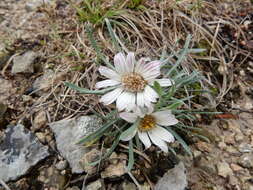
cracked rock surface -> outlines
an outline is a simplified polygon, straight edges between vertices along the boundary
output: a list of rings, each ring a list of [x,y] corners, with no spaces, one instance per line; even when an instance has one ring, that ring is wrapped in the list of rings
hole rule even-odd
[[[30,168],[35,165],[40,161],[49,156],[48,148],[40,143],[34,134],[25,129],[23,125],[19,124],[17,125],[8,127],[5,133],[2,141],[0,144],[0,178],[4,181],[15,180],[21,176],[27,173]]]

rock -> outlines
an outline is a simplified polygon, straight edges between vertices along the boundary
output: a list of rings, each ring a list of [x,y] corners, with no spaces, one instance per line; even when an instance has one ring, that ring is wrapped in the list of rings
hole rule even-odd
[[[13,62],[13,64],[11,72],[12,74],[23,73],[33,73],[34,71],[33,63],[34,61],[38,56],[38,54],[32,51],[28,51],[22,55],[14,57]]]
[[[223,142],[219,142],[218,145],[219,148],[224,150],[226,148],[226,144]]]
[[[235,186],[239,184],[238,180],[234,175],[230,175],[228,176],[229,182],[230,185]]]
[[[98,180],[93,182],[88,185],[87,184],[86,190],[105,190],[104,183],[101,179]]]
[[[62,156],[68,161],[73,173],[80,173],[84,172],[84,170],[82,166],[81,166],[79,162],[83,155],[90,151],[90,148],[89,148],[79,145],[76,144],[81,138],[90,134],[99,129],[101,125],[101,121],[98,117],[94,116],[83,116],[81,117],[72,119],[57,121],[59,122],[50,123],[49,125],[55,135],[57,148]]]
[[[249,153],[253,151],[252,145],[245,143],[241,143],[238,148],[238,150],[242,153]]]
[[[244,140],[244,135],[241,133],[239,133],[235,135],[235,138],[236,142],[240,142]]]
[[[37,164],[40,161],[49,156],[48,148],[42,145],[32,133],[25,129],[23,125],[19,124],[15,126],[10,126],[6,129],[3,141],[0,145],[0,178],[4,181],[14,180],[23,175],[33,166]]]
[[[228,163],[223,161],[224,162],[219,162],[217,165],[218,175],[219,175],[225,178],[229,175],[233,173],[233,172]]]
[[[226,151],[232,154],[238,154],[238,150],[233,146],[227,146],[225,149]]]
[[[199,157],[202,153],[201,151],[195,150],[193,152],[194,159],[195,158]]]
[[[167,172],[164,175],[158,182],[155,186],[154,189],[155,190],[184,190],[187,186],[187,181],[185,171],[185,167],[183,163],[181,162],[177,165],[172,169],[171,169]]]
[[[119,177],[125,174],[126,172],[126,161],[124,160],[119,160],[118,163],[112,164],[111,164],[107,167],[106,167],[104,171],[101,172],[101,177],[104,178],[114,178]]]
[[[86,173],[90,174],[90,175],[95,173],[97,169],[97,167],[95,166],[90,165],[90,163],[94,162],[100,159],[101,153],[102,152],[95,148],[91,150],[92,151],[86,153],[80,161],[80,164],[83,168]]]
[[[198,150],[204,152],[208,152],[209,154],[212,150],[212,149],[211,145],[205,142],[199,141],[201,142],[198,142],[194,145],[196,145]]]
[[[137,190],[137,188],[135,184],[127,181],[128,182],[124,181],[122,185],[122,190]]]
[[[233,162],[230,166],[232,170],[236,172],[239,171],[243,170],[243,168],[236,164],[233,164]]]
[[[69,187],[65,190],[80,190],[80,188],[76,186],[72,186],[74,187]]]
[[[46,112],[45,111],[41,111],[39,112],[35,115],[35,116],[33,124],[33,128],[34,130],[38,130],[44,126],[45,124],[46,126],[47,120]]]
[[[56,169],[61,170],[63,170],[67,168],[68,164],[66,160],[61,160],[63,161],[60,161],[55,165]]]
[[[52,166],[52,167],[47,168],[43,168],[40,172],[39,176],[38,177],[38,182],[39,180],[42,184],[43,182],[44,188],[42,189],[47,189],[49,186],[49,189],[54,189],[58,190],[64,189],[64,187],[66,184],[67,180],[65,176],[61,175],[59,171]]]
[[[65,190],[80,190],[80,188],[76,186],[72,186],[74,187],[69,187]]]
[[[54,0],[30,0],[26,3],[25,7],[27,11],[34,11],[39,7],[45,5],[54,5],[55,1],[54,3]]]
[[[40,132],[37,132],[36,135],[40,142],[45,143],[46,141],[45,134]]]
[[[140,184],[141,190],[151,190],[151,189],[150,185],[146,182],[143,183],[145,184]]]
[[[242,167],[247,168],[252,168],[253,166],[253,154],[248,153],[243,155],[239,158],[238,162]]]
[[[5,103],[14,92],[15,94],[15,88],[14,90],[11,82],[12,81],[6,80],[0,77],[0,82],[1,86],[0,91],[0,102]]]
[[[197,159],[197,161],[195,161],[197,166],[203,170],[204,171],[210,174],[214,174],[216,173],[216,169],[213,163],[213,161],[208,160],[203,157],[199,158],[201,159]]]
[[[234,134],[232,133],[227,135],[226,134],[224,141],[225,143],[231,145],[231,144],[235,144]]]

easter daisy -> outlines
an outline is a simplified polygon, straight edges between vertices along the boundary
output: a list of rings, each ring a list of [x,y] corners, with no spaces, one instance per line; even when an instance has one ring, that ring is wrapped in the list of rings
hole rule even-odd
[[[100,74],[108,78],[108,79],[96,83],[96,88],[104,88],[116,86],[113,90],[105,94],[101,97],[100,101],[106,105],[108,105],[116,101],[116,106],[119,111],[125,110],[130,111],[136,106],[143,107],[150,107],[151,103],[157,102],[158,95],[156,91],[151,87],[156,80],[162,87],[172,86],[172,83],[170,79],[156,79],[160,74],[161,61],[157,61],[159,60],[148,62],[147,58],[142,58],[138,61],[135,60],[134,53],[131,52],[125,57],[123,53],[119,53],[115,55],[114,60],[114,67],[113,69],[103,66],[102,65],[99,69]]]
[[[168,147],[166,143],[174,142],[174,136],[162,126],[169,126],[174,125],[178,123],[178,121],[175,117],[171,112],[172,111],[168,110],[153,112],[153,108],[151,106],[148,111],[145,113],[139,109],[135,112],[133,113],[127,112],[123,112],[119,114],[120,117],[130,123],[136,123],[137,121],[137,126],[133,125],[132,127],[134,127],[128,135],[120,140],[127,141],[128,141],[132,139],[136,134],[137,133],[139,137],[139,138],[145,146],[146,148],[150,147],[152,143],[159,147],[162,151],[167,152],[168,152]]]

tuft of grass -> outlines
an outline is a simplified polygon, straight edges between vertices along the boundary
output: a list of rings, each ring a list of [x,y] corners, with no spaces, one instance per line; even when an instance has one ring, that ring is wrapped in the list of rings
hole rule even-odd
[[[90,23],[98,25],[103,23],[105,18],[112,18],[116,16],[123,14],[123,10],[121,9],[119,5],[115,4],[116,5],[108,5],[104,2],[100,0],[83,0],[83,1],[80,7],[75,6],[79,19],[82,22],[90,22]]]
[[[130,0],[127,7],[131,9],[140,9],[145,8],[143,4],[144,4],[145,0]]]

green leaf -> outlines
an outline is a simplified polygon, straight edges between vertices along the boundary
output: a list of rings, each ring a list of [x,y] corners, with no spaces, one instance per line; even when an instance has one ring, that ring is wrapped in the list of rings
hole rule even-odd
[[[111,87],[101,90],[91,90],[83,88],[80,87],[72,83],[68,82],[64,82],[64,84],[68,87],[77,91],[84,94],[96,94],[100,95],[105,94],[105,93],[110,91],[116,88],[117,88],[117,86]]]
[[[181,63],[185,58],[187,54],[189,49],[188,48],[190,43],[191,37],[192,36],[188,35],[185,43],[184,48],[178,59],[171,69],[166,73],[166,76],[170,76],[170,75]]]
[[[77,144],[83,144],[87,143],[91,141],[93,142],[94,139],[97,139],[104,135],[105,131],[110,128],[113,124],[117,122],[120,119],[116,119],[116,120],[111,121],[107,123],[100,128],[98,130],[91,134],[87,136],[86,136],[80,140]]]
[[[106,17],[105,20],[109,33],[113,43],[117,51],[121,51],[121,49],[117,41],[116,34],[115,34],[109,21]]]
[[[187,50],[190,52],[188,53],[202,53],[206,51],[207,51],[207,49],[201,48],[195,48]]]
[[[115,68],[109,63],[109,62],[106,58],[101,52],[101,50],[97,44],[97,43],[93,36],[93,30],[91,26],[87,24],[85,27],[86,29],[87,34],[92,46],[96,52],[97,56],[109,67],[113,69]]]
[[[128,171],[131,171],[132,167],[133,169],[134,162],[134,158],[133,145],[132,138],[129,142],[129,153],[128,166],[127,167]]]
[[[167,128],[167,129],[178,141],[182,146],[187,153],[191,156],[192,156],[192,153],[190,148],[186,143],[175,131],[168,127]]]
[[[168,108],[168,109],[172,110],[176,109],[184,104],[184,102],[180,101],[178,101],[168,106],[166,109]]]
[[[135,123],[121,134],[120,136],[120,140],[123,140],[130,136],[134,133],[137,128],[138,124],[137,126],[137,122]]]
[[[154,88],[156,92],[157,92],[160,97],[162,96],[163,92],[163,91],[160,85],[156,80],[154,83]]]

